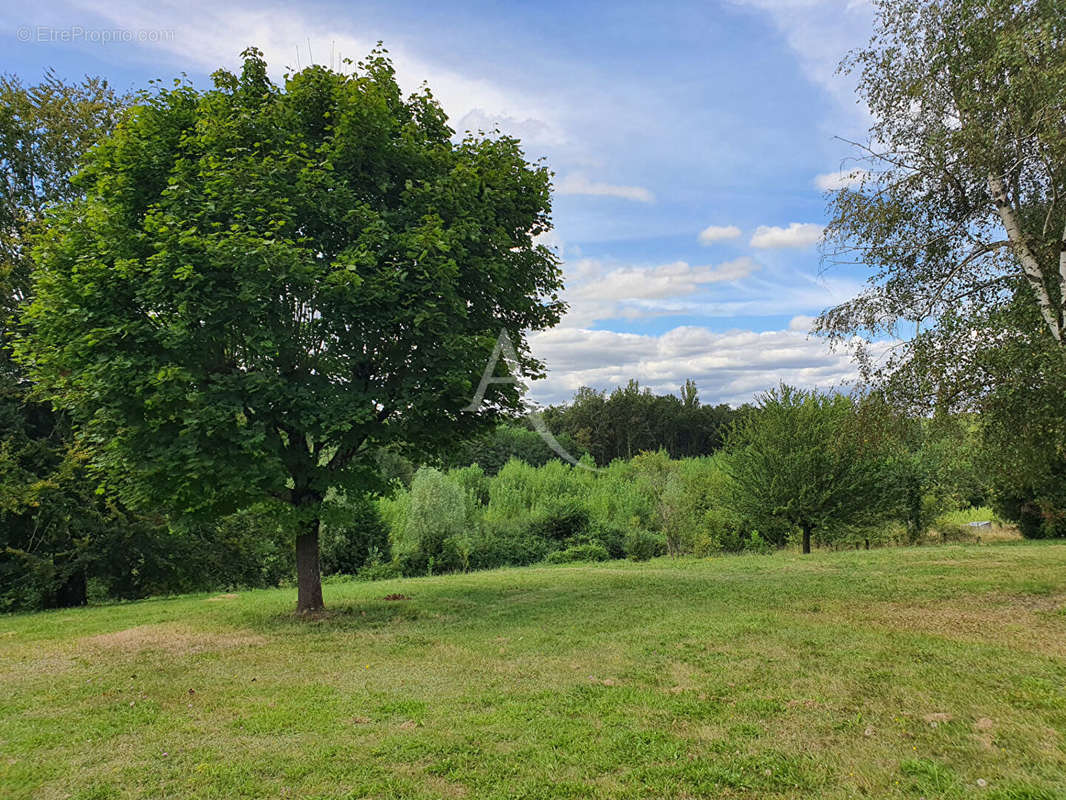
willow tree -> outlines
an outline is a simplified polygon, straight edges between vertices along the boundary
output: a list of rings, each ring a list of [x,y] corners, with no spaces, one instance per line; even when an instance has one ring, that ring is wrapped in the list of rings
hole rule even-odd
[[[145,94],[109,137],[95,147],[75,181],[84,196],[54,216],[38,247],[35,294],[20,347],[21,358],[58,404],[70,410],[97,463],[127,498],[181,515],[215,515],[268,499],[294,525],[300,612],[323,607],[317,538],[323,501],[332,488],[356,493],[374,485],[374,447],[391,443],[431,450],[521,407],[519,386],[499,383],[480,411],[464,413],[501,329],[508,330],[527,375],[541,370],[521,336],[557,323],[561,275],[555,256],[534,239],[550,227],[550,172],[527,162],[517,141],[505,136],[456,138],[428,89],[404,97],[385,51],[376,51],[346,74],[315,65],[273,84],[258,50],[245,50],[242,73],[216,72],[213,88],[202,92],[180,83]]]
[[[1020,334],[1054,349],[1066,348],[1066,15],[1059,0],[876,0],[877,22],[872,42],[846,59],[842,68],[857,74],[860,99],[871,111],[874,122],[847,186],[832,195],[826,241],[828,260],[860,261],[873,269],[866,292],[824,314],[818,323],[821,331],[846,338],[858,332],[875,341],[887,333],[904,335],[908,342],[886,360],[867,359],[867,366],[886,374],[919,363],[909,374],[912,390],[952,400],[952,393],[986,390],[974,352]]]

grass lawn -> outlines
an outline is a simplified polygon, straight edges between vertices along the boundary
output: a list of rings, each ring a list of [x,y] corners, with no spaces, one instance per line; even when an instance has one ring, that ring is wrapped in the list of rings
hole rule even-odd
[[[326,585],[327,616],[304,623],[293,618],[294,589],[190,597],[0,618],[0,795],[4,798],[552,798],[1066,798],[1066,544],[968,545],[689,560],[528,568],[434,578]]]

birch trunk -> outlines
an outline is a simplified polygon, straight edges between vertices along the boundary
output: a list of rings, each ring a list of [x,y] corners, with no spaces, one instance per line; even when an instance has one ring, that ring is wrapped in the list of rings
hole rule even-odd
[[[1044,275],[1039,262],[1029,245],[1016,212],[1010,202],[1003,180],[991,173],[988,178],[988,186],[997,210],[1013,249],[1020,261],[1026,277],[1035,295],[1042,316],[1049,330],[1056,342],[1062,344],[1062,310],[1054,307],[1044,282]],[[1060,251],[1059,270],[1060,290],[1066,290],[1066,250]],[[1060,296],[1066,298],[1066,292],[1060,291]]]

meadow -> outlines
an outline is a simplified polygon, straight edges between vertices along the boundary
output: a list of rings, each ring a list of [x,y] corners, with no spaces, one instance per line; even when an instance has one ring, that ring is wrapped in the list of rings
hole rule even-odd
[[[7,798],[439,798],[970,798],[1048,800],[1066,796],[1066,543],[1030,541],[748,555],[534,566],[372,582],[329,582],[325,587],[327,611],[309,621],[293,616],[291,588],[193,595],[0,618],[0,796]]]

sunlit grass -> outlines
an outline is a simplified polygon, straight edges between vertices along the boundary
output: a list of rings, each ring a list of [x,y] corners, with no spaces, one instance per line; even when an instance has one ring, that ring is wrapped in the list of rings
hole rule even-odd
[[[329,614],[313,622],[294,619],[292,590],[194,596],[0,619],[0,795],[6,798],[241,797],[520,798],[1062,798],[1066,780],[1066,544],[1020,543],[830,552],[531,568],[378,583],[340,583],[325,587]]]
[[[943,523],[961,525],[982,521],[988,521],[998,525],[1006,524],[996,514],[990,506],[980,506],[946,512],[938,517],[937,523]]]
[[[1017,526],[1001,519],[990,507],[984,506],[947,512],[938,517],[929,536],[935,538],[976,543],[1017,542],[1022,538]],[[975,522],[989,522],[988,526],[974,527],[970,525]]]

